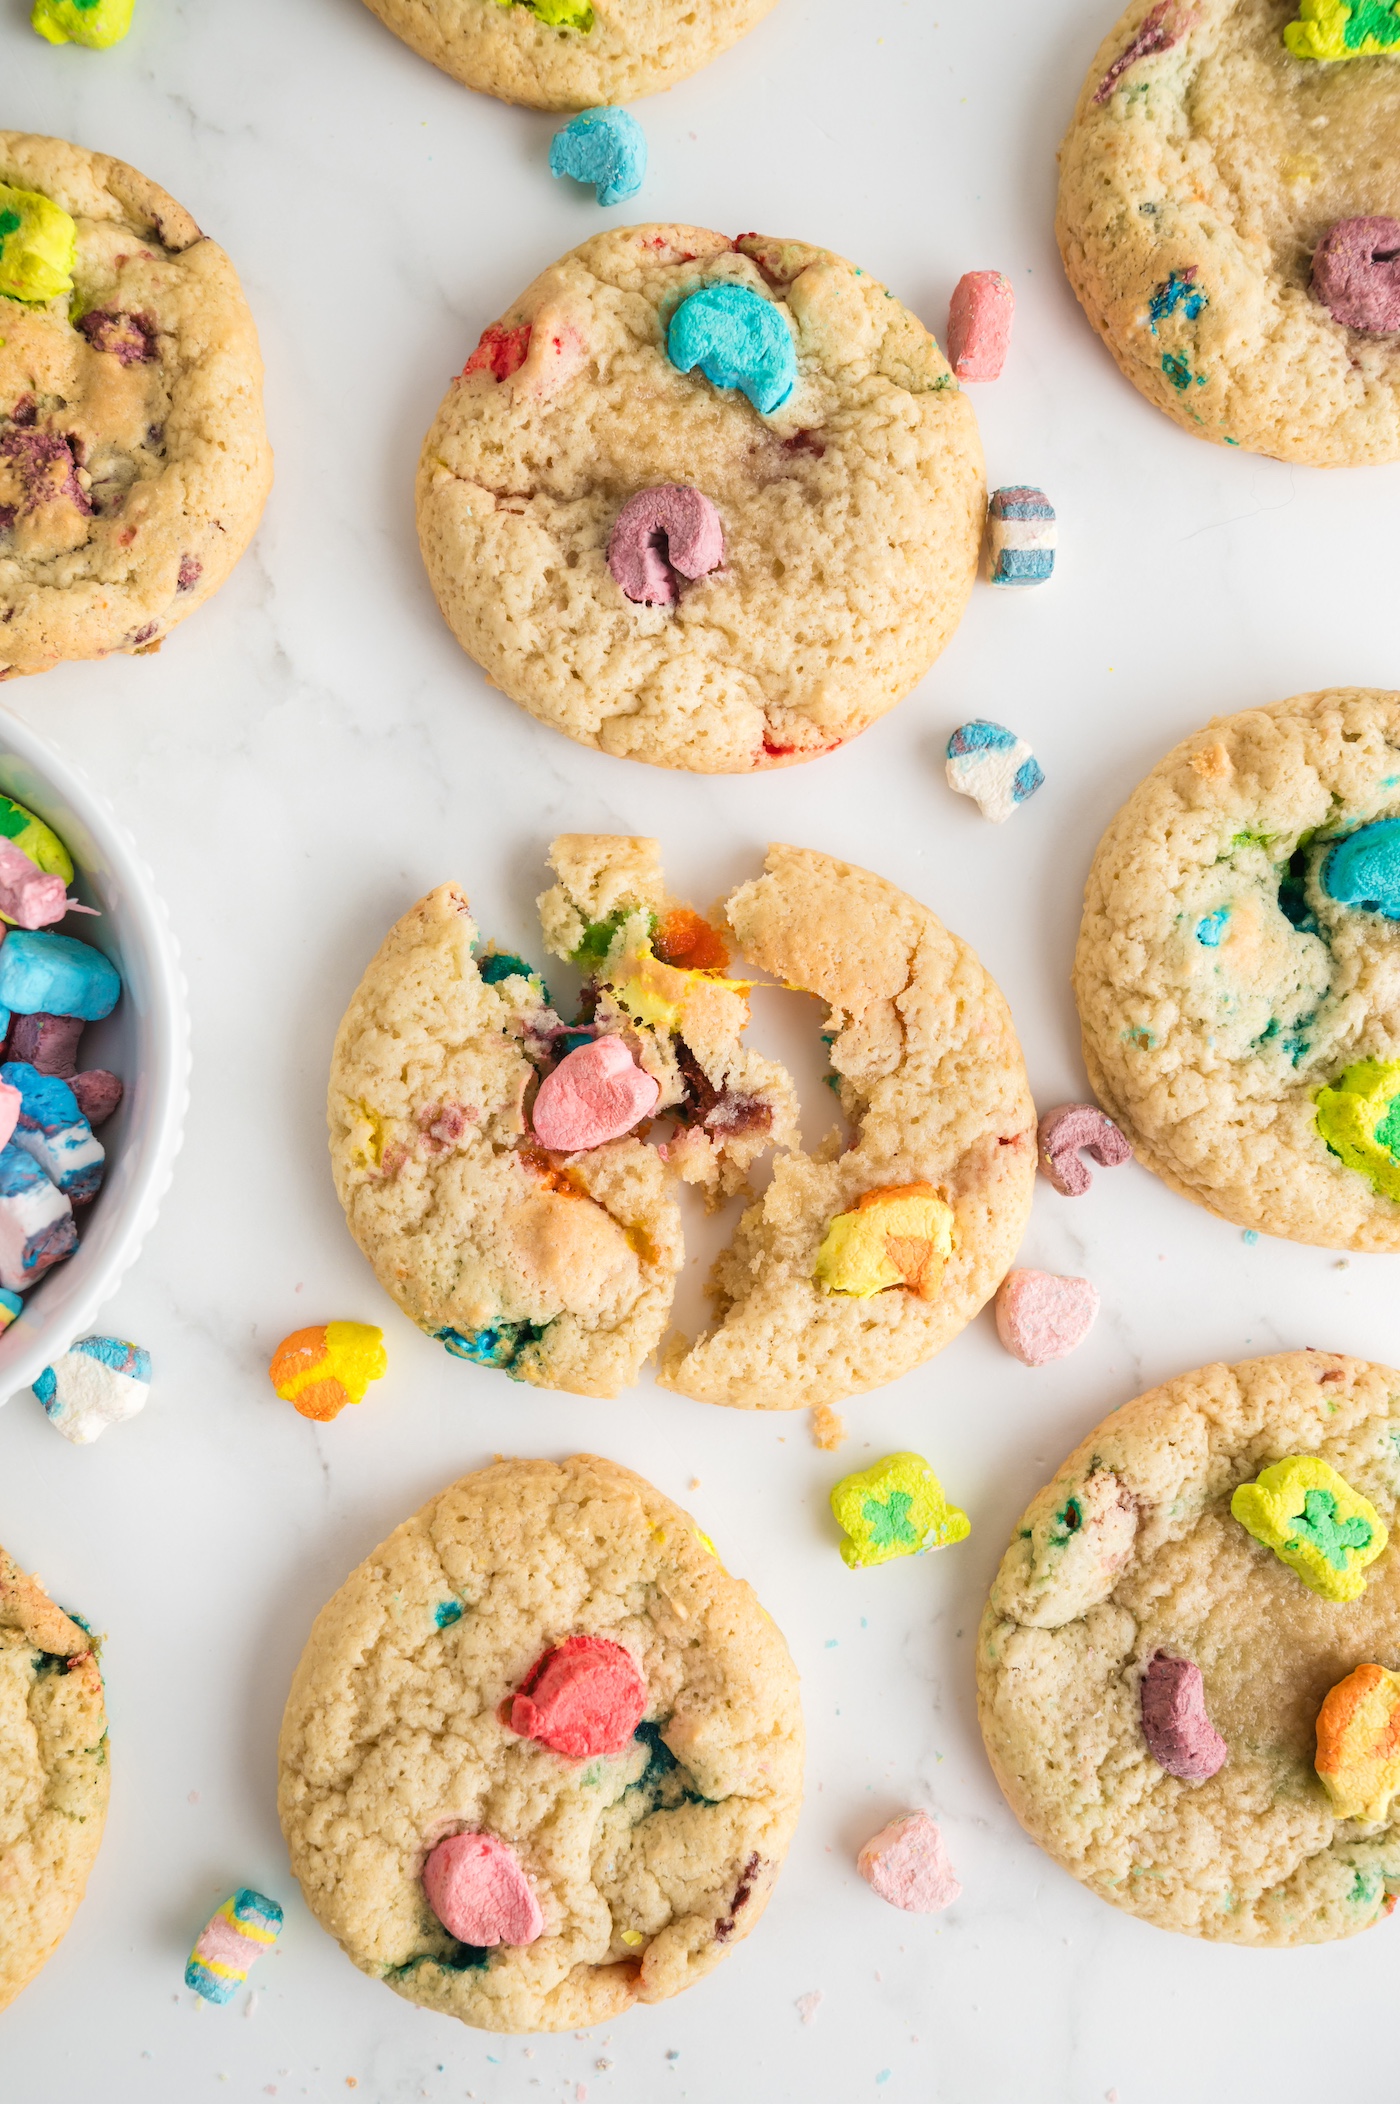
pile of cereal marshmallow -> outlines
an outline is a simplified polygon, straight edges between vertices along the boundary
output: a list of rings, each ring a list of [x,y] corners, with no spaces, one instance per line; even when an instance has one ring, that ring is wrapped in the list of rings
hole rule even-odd
[[[106,955],[93,945],[52,929],[70,912],[90,912],[67,895],[74,864],[58,835],[26,808],[0,794],[0,1065],[0,1330],[13,1321],[23,1307],[20,1296],[79,1245],[75,1210],[91,1203],[101,1186],[106,1156],[93,1131],[117,1110],[123,1085],[114,1074],[97,1068],[79,1072],[79,1041],[85,1024],[109,1016],[121,995],[121,976]]]

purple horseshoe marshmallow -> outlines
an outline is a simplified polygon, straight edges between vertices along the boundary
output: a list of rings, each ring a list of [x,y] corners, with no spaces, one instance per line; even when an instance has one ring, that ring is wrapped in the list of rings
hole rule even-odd
[[[637,492],[622,508],[614,524],[607,551],[608,568],[625,596],[634,603],[671,605],[678,597],[674,571],[692,580],[717,569],[724,560],[724,539],[721,519],[711,500],[689,485],[662,485]]]
[[[1148,1663],[1140,1684],[1142,1729],[1153,1758],[1164,1771],[1185,1781],[1204,1781],[1215,1775],[1228,1759],[1227,1743],[1211,1723],[1205,1707],[1203,1678],[1198,1664],[1157,1651]]]

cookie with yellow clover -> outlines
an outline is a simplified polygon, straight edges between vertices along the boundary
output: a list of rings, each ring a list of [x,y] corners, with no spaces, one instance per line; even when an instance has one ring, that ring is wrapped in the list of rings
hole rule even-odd
[[[1400,1250],[1400,694],[1336,688],[1220,719],[1175,747],[1139,786],[1106,831],[1091,865],[1074,971],[1086,1066],[1095,1092],[1142,1162],[1176,1190],[1244,1228],[1329,1247],[1370,1251]]]
[[[126,164],[55,139],[4,131],[0,136],[0,680],[47,669],[62,660],[150,650],[223,584],[253,535],[270,486],[272,469],[262,410],[262,367],[254,325],[230,259],[163,190]]]
[[[25,1573],[0,1547],[0,2010],[7,2006],[53,1954],[76,1913],[100,1845],[108,1801],[107,1731],[102,1681],[92,1634],[53,1604],[37,1580]]]
[[[598,105],[626,103],[669,87],[707,64],[750,30],[769,11],[775,0],[695,0],[683,10],[664,0],[366,0],[382,21],[411,48],[465,85],[508,101],[541,109],[576,110]]]
[[[816,851],[778,845],[769,850],[763,874],[728,898],[726,914],[743,956],[786,987],[814,996],[826,1010],[823,1032],[843,1122],[813,1154],[796,1147],[777,1155],[766,1191],[747,1208],[711,1276],[712,1320],[698,1337],[671,1339],[663,1354],[661,1384],[698,1399],[751,1409],[788,1409],[837,1401],[895,1380],[942,1350],[990,1299],[1014,1258],[1029,1218],[1036,1167],[1035,1117],[1024,1062],[1006,1000],[975,954],[926,907],[878,875]]]
[[[1131,383],[1187,430],[1218,443],[1319,466],[1368,464],[1400,458],[1400,8],[1385,0],[1134,0],[1099,48],[1089,69],[1062,152],[1057,230],[1066,271],[1090,319]]]
[[[569,834],[549,854],[558,881],[539,900],[545,945],[584,980],[575,1016],[564,1021],[535,971],[517,956],[480,948],[464,894],[446,885],[406,914],[369,968],[337,1034],[328,1099],[334,1176],[353,1234],[404,1312],[455,1355],[539,1385],[609,1396],[635,1380],[660,1345],[663,1386],[739,1407],[795,1408],[873,1388],[922,1362],[960,1330],[994,1292],[1024,1231],[1035,1170],[1034,1112],[1006,1004],[973,955],[922,906],[879,878],[809,850],[771,849],[765,874],[708,919],[667,892],[654,840]],[[796,1093],[785,1070],[742,1042],[749,1011],[744,961],[825,1003],[831,1062],[852,1143],[835,1130],[815,1156],[799,1146]],[[676,1181],[696,1183],[711,1204],[744,1192],[751,1169],[776,1149],[772,1184],[748,1206],[711,1282],[716,1318],[702,1337],[661,1344],[683,1255]]]
[[[802,242],[652,224],[597,236],[546,270],[484,334],[442,402],[419,457],[417,515],[421,551],[441,610],[458,641],[503,692],[541,721],[592,748],[674,769],[738,773],[806,762],[856,736],[910,693],[952,636],[972,590],[985,515],[983,462],[974,413],[928,330],[876,280],[835,254]]]
[[[977,1681],[982,1735],[998,1782],[1022,1826],[1061,1867],[1101,1897],[1159,1928],[1261,1948],[1313,1943],[1354,1935],[1389,1914],[1400,1892],[1400,1678],[1400,1558],[1394,1533],[1400,1497],[1400,1373],[1338,1354],[1303,1351],[1188,1372],[1115,1410],[1083,1441],[1024,1511],[992,1585],[978,1640]]]

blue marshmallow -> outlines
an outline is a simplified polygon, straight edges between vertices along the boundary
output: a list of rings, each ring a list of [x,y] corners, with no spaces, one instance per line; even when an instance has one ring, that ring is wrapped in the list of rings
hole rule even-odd
[[[1376,912],[1389,920],[1400,920],[1400,818],[1389,818],[1369,824],[1333,846],[1323,861],[1320,880],[1325,893],[1338,903]]]
[[[1053,575],[1057,537],[1056,513],[1044,493],[1032,486],[1012,486],[995,490],[988,509],[989,581],[998,587],[1025,588],[1045,582]]]
[[[0,1286],[13,1294],[28,1289],[44,1272],[67,1255],[78,1245],[69,1199],[59,1191],[25,1149],[13,1142],[0,1151]]]
[[[610,106],[581,112],[554,136],[550,151],[551,175],[596,185],[596,203],[606,208],[631,198],[641,189],[647,168],[648,150],[643,128],[625,108]]]
[[[148,1398],[152,1373],[150,1355],[141,1347],[119,1339],[96,1335],[77,1342],[65,1355],[40,1373],[33,1383],[33,1391],[56,1428],[73,1443],[91,1443],[111,1424],[122,1422],[140,1412]]]
[[[716,387],[741,389],[760,413],[769,414],[789,398],[798,377],[792,336],[780,308],[749,288],[726,281],[708,285],[681,303],[671,318],[667,341],[668,356],[678,369],[687,373],[697,366]]]
[[[54,932],[12,929],[0,944],[0,1006],[22,1014],[43,1013],[76,1016],[90,1022],[106,1017],[115,1006],[121,991],[121,977],[109,959],[92,945]]]
[[[985,817],[1000,824],[1044,784],[1044,772],[1028,744],[1001,725],[985,720],[973,720],[959,727],[949,739],[945,772],[950,788],[975,800]]]
[[[105,1169],[105,1150],[93,1135],[71,1088],[59,1076],[44,1074],[25,1062],[8,1062],[0,1066],[0,1079],[20,1092],[21,1104],[12,1141],[31,1155],[58,1189],[76,1205],[92,1200],[100,1187]]]

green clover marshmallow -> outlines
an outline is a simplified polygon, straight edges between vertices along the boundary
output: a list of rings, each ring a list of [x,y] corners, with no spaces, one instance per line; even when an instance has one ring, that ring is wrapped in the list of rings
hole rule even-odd
[[[1340,1604],[1358,1598],[1366,1588],[1365,1570],[1385,1549],[1389,1534],[1374,1506],[1325,1461],[1316,1455],[1289,1456],[1263,1469],[1256,1481],[1236,1488],[1230,1505],[1232,1516],[1294,1571],[1313,1592]]]
[[[842,1558],[850,1568],[869,1566],[951,1545],[971,1533],[967,1515],[947,1500],[935,1472],[921,1456],[907,1452],[889,1456],[870,1469],[844,1478],[832,1491],[830,1501],[833,1513],[848,1538],[840,1544]]]
[[[35,0],[30,24],[44,40],[56,45],[71,42],[93,49],[107,49],[125,37],[132,23],[134,0]]]

